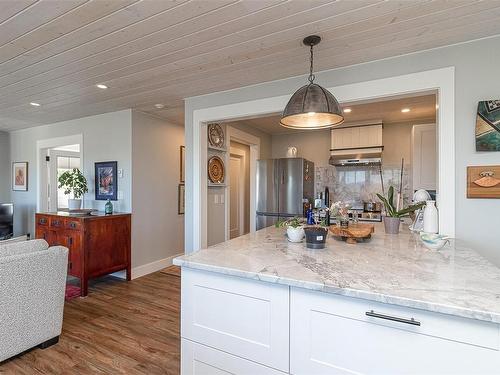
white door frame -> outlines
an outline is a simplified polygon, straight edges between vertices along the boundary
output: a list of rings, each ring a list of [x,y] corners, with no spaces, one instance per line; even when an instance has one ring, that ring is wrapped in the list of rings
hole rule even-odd
[[[39,212],[43,209],[42,202],[42,187],[43,183],[46,179],[46,173],[44,174],[45,169],[47,168],[45,160],[46,153],[44,153],[46,149],[76,144],[80,144],[80,161],[82,174],[85,174],[84,165],[84,159],[83,134],[77,134],[73,135],[39,140],[36,143],[37,169],[37,212]]]
[[[49,165],[50,171],[50,179],[52,180],[54,178],[51,176],[57,176],[57,157],[65,157],[80,158],[80,171],[82,166],[81,163],[80,152],[60,150],[55,150],[49,147],[50,153],[50,161]],[[58,211],[59,207],[58,208],[57,184],[58,186],[57,180],[55,185],[50,182],[54,182],[54,181],[49,181],[50,185],[50,198],[49,211]]]
[[[455,132],[454,128],[455,106],[455,67],[438,69],[327,88],[332,91],[340,102],[352,102],[429,91],[436,91],[439,108],[437,115],[438,141],[438,192],[438,203],[440,210],[439,231],[451,236],[455,236],[455,176],[456,172],[455,157]],[[206,229],[207,209],[206,196],[207,192],[206,161],[206,126],[207,122],[230,120],[255,117],[281,112],[290,98],[290,94],[194,110],[192,114],[193,123],[185,126],[193,126],[186,139],[187,149],[192,150],[193,158],[188,159],[187,168],[191,169],[193,201],[186,208],[185,222],[186,228],[190,228],[186,237],[186,249],[188,253],[203,248],[206,243]]]
[[[256,181],[257,161],[260,156],[260,138],[230,126],[228,126],[226,130],[229,141],[235,141],[249,146],[250,150],[249,159],[249,185],[250,189],[249,198],[249,227],[250,233],[255,232],[256,228],[256,214],[252,214],[256,212],[256,187],[257,183]],[[226,197],[226,202],[229,202],[229,196]],[[229,213],[229,209],[227,206],[226,209],[227,214]]]

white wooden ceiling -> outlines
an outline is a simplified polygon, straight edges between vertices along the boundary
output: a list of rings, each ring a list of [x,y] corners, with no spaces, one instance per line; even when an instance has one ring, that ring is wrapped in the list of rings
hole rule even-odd
[[[315,33],[324,38],[316,51],[316,70],[324,70],[479,38],[500,33],[500,0],[475,1],[469,0],[437,1],[423,0],[391,1],[373,0],[240,0],[89,0],[0,0],[0,129],[9,130],[128,108],[134,108],[153,113],[175,122],[183,122],[183,98],[304,74],[308,67],[308,53],[301,44],[302,37]],[[98,82],[110,86],[106,91],[95,88]],[[157,102],[166,105],[162,110],[153,107]],[[40,107],[30,106],[30,102],[41,103]]]
[[[355,124],[360,124],[371,123],[381,121],[384,123],[434,123],[436,120],[436,96],[433,94],[408,97],[388,98],[359,104],[355,103],[350,104],[348,103],[343,106],[344,110],[349,108],[350,112],[344,112],[345,126],[349,126]],[[304,131],[288,129],[280,125],[280,114],[275,115],[232,122],[225,122],[229,125],[237,123],[244,126],[257,129],[271,135],[290,134]],[[409,112],[402,112],[401,109],[409,109]]]

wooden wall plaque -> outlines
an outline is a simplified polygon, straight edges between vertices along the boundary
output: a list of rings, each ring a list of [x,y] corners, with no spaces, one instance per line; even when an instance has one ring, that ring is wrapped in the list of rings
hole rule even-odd
[[[500,198],[500,165],[495,166],[471,166],[467,167],[467,198]]]

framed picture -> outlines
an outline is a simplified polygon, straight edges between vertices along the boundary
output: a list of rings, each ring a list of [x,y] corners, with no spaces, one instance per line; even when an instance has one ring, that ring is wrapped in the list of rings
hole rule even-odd
[[[185,146],[180,146],[180,182],[183,183],[185,182]]]
[[[117,200],[118,183],[117,178],[117,164],[116,160],[111,162],[95,162],[95,200]]]
[[[500,100],[491,100],[487,101],[480,101],[478,105],[476,121],[476,133],[475,137],[476,141],[476,151],[500,151]]]
[[[178,187],[178,213],[179,215],[183,215],[185,212],[185,185],[183,184],[179,184]]]
[[[13,162],[12,171],[12,191],[28,191],[28,162]]]

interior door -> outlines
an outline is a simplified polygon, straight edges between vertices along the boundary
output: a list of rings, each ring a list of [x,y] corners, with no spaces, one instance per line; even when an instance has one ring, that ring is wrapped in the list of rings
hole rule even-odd
[[[58,188],[58,179],[61,174],[68,170],[75,168],[81,168],[80,163],[80,153],[76,152],[61,150],[50,150],[49,185],[49,211],[54,212],[68,208],[68,199],[73,197],[64,194],[64,190]]]
[[[244,205],[244,199],[242,190],[244,177],[241,172],[244,168],[242,168],[243,160],[239,155],[231,155],[230,158],[230,226],[230,239],[240,236],[243,232],[243,226],[242,217],[244,210],[243,203]]]
[[[303,158],[290,158],[288,159],[279,159],[280,165],[278,175],[279,193],[278,191],[279,203],[279,213],[283,216],[302,216],[303,182]]]

